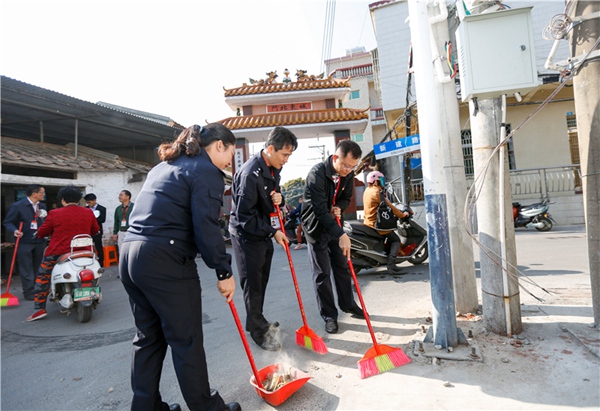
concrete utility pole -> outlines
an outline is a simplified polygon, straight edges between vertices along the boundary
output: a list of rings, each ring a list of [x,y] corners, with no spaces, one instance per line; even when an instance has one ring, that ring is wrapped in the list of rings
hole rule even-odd
[[[431,8],[435,4],[439,4],[439,16],[430,19],[434,65],[434,81],[431,86],[436,88],[437,97],[440,101],[442,113],[439,122],[444,125],[441,129],[442,147],[444,151],[444,174],[446,182],[449,232],[456,310],[463,314],[476,312],[479,306],[472,239],[465,230],[464,210],[467,194],[467,185],[463,159],[459,110],[455,84],[454,80],[442,71],[441,54],[445,42],[450,38],[448,24],[448,14],[445,0],[439,0],[439,3],[429,2]]]
[[[500,175],[499,155],[497,153],[491,161],[484,181],[478,180],[475,190],[480,193],[477,204],[478,241],[493,253],[491,258],[482,250],[480,254],[480,264],[483,318],[486,329],[497,334],[511,335],[520,333],[522,328],[520,307],[519,288],[516,269],[517,265],[515,239],[512,212],[511,195],[508,172]],[[493,151],[500,141],[500,134],[502,110],[501,99],[495,98],[469,102],[475,176],[479,176]],[[504,151],[498,151],[504,164],[504,170],[509,171],[508,159]],[[508,263],[505,268],[511,275],[503,270],[500,256],[505,256]],[[503,204],[499,203],[499,198],[504,198]],[[504,228],[499,224],[504,220]]]
[[[596,327],[600,327],[600,175],[600,68],[600,59],[596,58],[585,62],[573,79],[581,166],[588,247],[594,320]],[[596,17],[575,26],[571,33],[571,56],[575,57],[579,56],[583,57],[591,51],[598,50],[597,42],[600,32],[600,18]],[[572,14],[571,19],[600,12],[600,2],[594,1],[576,1]]]
[[[442,85],[434,74],[434,69],[431,42],[428,4],[426,0],[408,0],[411,36],[414,53],[413,57],[417,95],[420,107],[419,118],[426,217],[429,248],[429,266],[431,282],[431,291],[433,306],[433,325],[426,337],[426,341],[433,341],[435,345],[443,348],[454,347],[458,344],[458,331],[456,323],[453,281],[453,269],[450,248],[450,240],[448,226],[448,213],[445,177],[440,166],[445,164],[443,138],[447,120],[445,103],[442,93]],[[446,7],[445,1],[441,1],[440,9]]]

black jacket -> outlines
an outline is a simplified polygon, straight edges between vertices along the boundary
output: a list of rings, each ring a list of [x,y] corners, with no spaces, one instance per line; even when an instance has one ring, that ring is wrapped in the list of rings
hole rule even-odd
[[[270,214],[275,212],[270,193],[274,190],[279,192],[280,170],[268,167],[262,156],[262,150],[242,165],[235,173],[232,185],[232,205],[229,222],[229,230],[231,234],[257,240],[271,237],[277,232],[271,225]],[[285,204],[283,200],[280,208]]]
[[[31,223],[35,216],[34,208],[28,198],[26,197],[11,205],[5,218],[4,225],[7,231],[12,235],[19,227],[20,222],[24,222],[22,230],[23,234],[21,238],[20,242],[26,244],[34,244],[46,242],[44,239],[39,239],[36,235],[37,230],[31,230]],[[37,227],[40,228],[45,219],[37,217]],[[41,202],[39,202],[39,209],[46,210],[46,206]]]
[[[334,200],[334,196],[336,185],[334,181],[334,176],[339,176],[333,168],[332,159],[331,155],[326,161],[317,164],[311,169],[307,177],[302,206],[301,221],[308,240],[313,243],[323,231],[336,238],[341,237],[344,233],[343,229],[339,226],[336,219],[331,213],[331,209],[333,205],[340,207],[343,212],[350,204],[354,189],[354,174],[351,173],[345,177],[341,178],[338,191]]]
[[[224,194],[224,174],[211,161],[204,148],[199,156],[189,157],[183,154],[173,162],[161,162],[150,171],[140,193],[137,197],[135,206],[129,218],[129,227],[125,241],[139,240],[171,245],[186,253],[190,257],[194,257],[199,252],[208,267],[215,269],[219,279],[228,278],[231,272],[231,257],[226,251],[219,220]]]
[[[106,221],[106,215],[107,211],[105,207],[101,205],[97,204],[96,206],[96,210],[99,211],[99,216],[96,218],[99,226],[100,227],[100,231],[98,235],[103,235],[103,225]]]

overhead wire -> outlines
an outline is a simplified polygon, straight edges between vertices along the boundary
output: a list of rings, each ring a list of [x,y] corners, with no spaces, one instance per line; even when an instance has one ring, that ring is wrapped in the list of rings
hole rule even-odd
[[[320,72],[325,72],[325,61],[331,58],[332,43],[335,19],[336,0],[327,0],[326,7],[324,26],[321,55]]]

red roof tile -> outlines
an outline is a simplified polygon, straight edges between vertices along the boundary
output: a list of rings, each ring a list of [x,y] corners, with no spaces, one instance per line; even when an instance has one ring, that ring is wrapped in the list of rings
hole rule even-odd
[[[350,79],[340,79],[326,78],[328,79],[292,82],[287,84],[283,83],[259,84],[253,84],[249,85],[245,83],[241,87],[230,89],[225,89],[225,97],[244,96],[249,95],[275,93],[295,91],[302,91],[320,89],[328,89],[345,88],[350,87]]]
[[[231,130],[249,129],[256,128],[310,124],[363,120],[369,118],[369,108],[363,110],[346,108],[339,109],[330,109],[281,113],[240,116],[227,118],[219,122]]]

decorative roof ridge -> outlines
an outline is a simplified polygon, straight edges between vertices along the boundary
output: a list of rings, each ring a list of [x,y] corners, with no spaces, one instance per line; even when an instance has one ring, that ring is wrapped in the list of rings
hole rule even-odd
[[[281,92],[298,91],[314,89],[341,88],[346,87],[350,87],[350,77],[342,79],[331,78],[297,82],[292,82],[287,84],[283,83],[259,84],[251,84],[243,83],[243,85],[239,87],[228,89],[224,87],[223,88],[226,97],[236,95],[259,94],[264,94]]]

